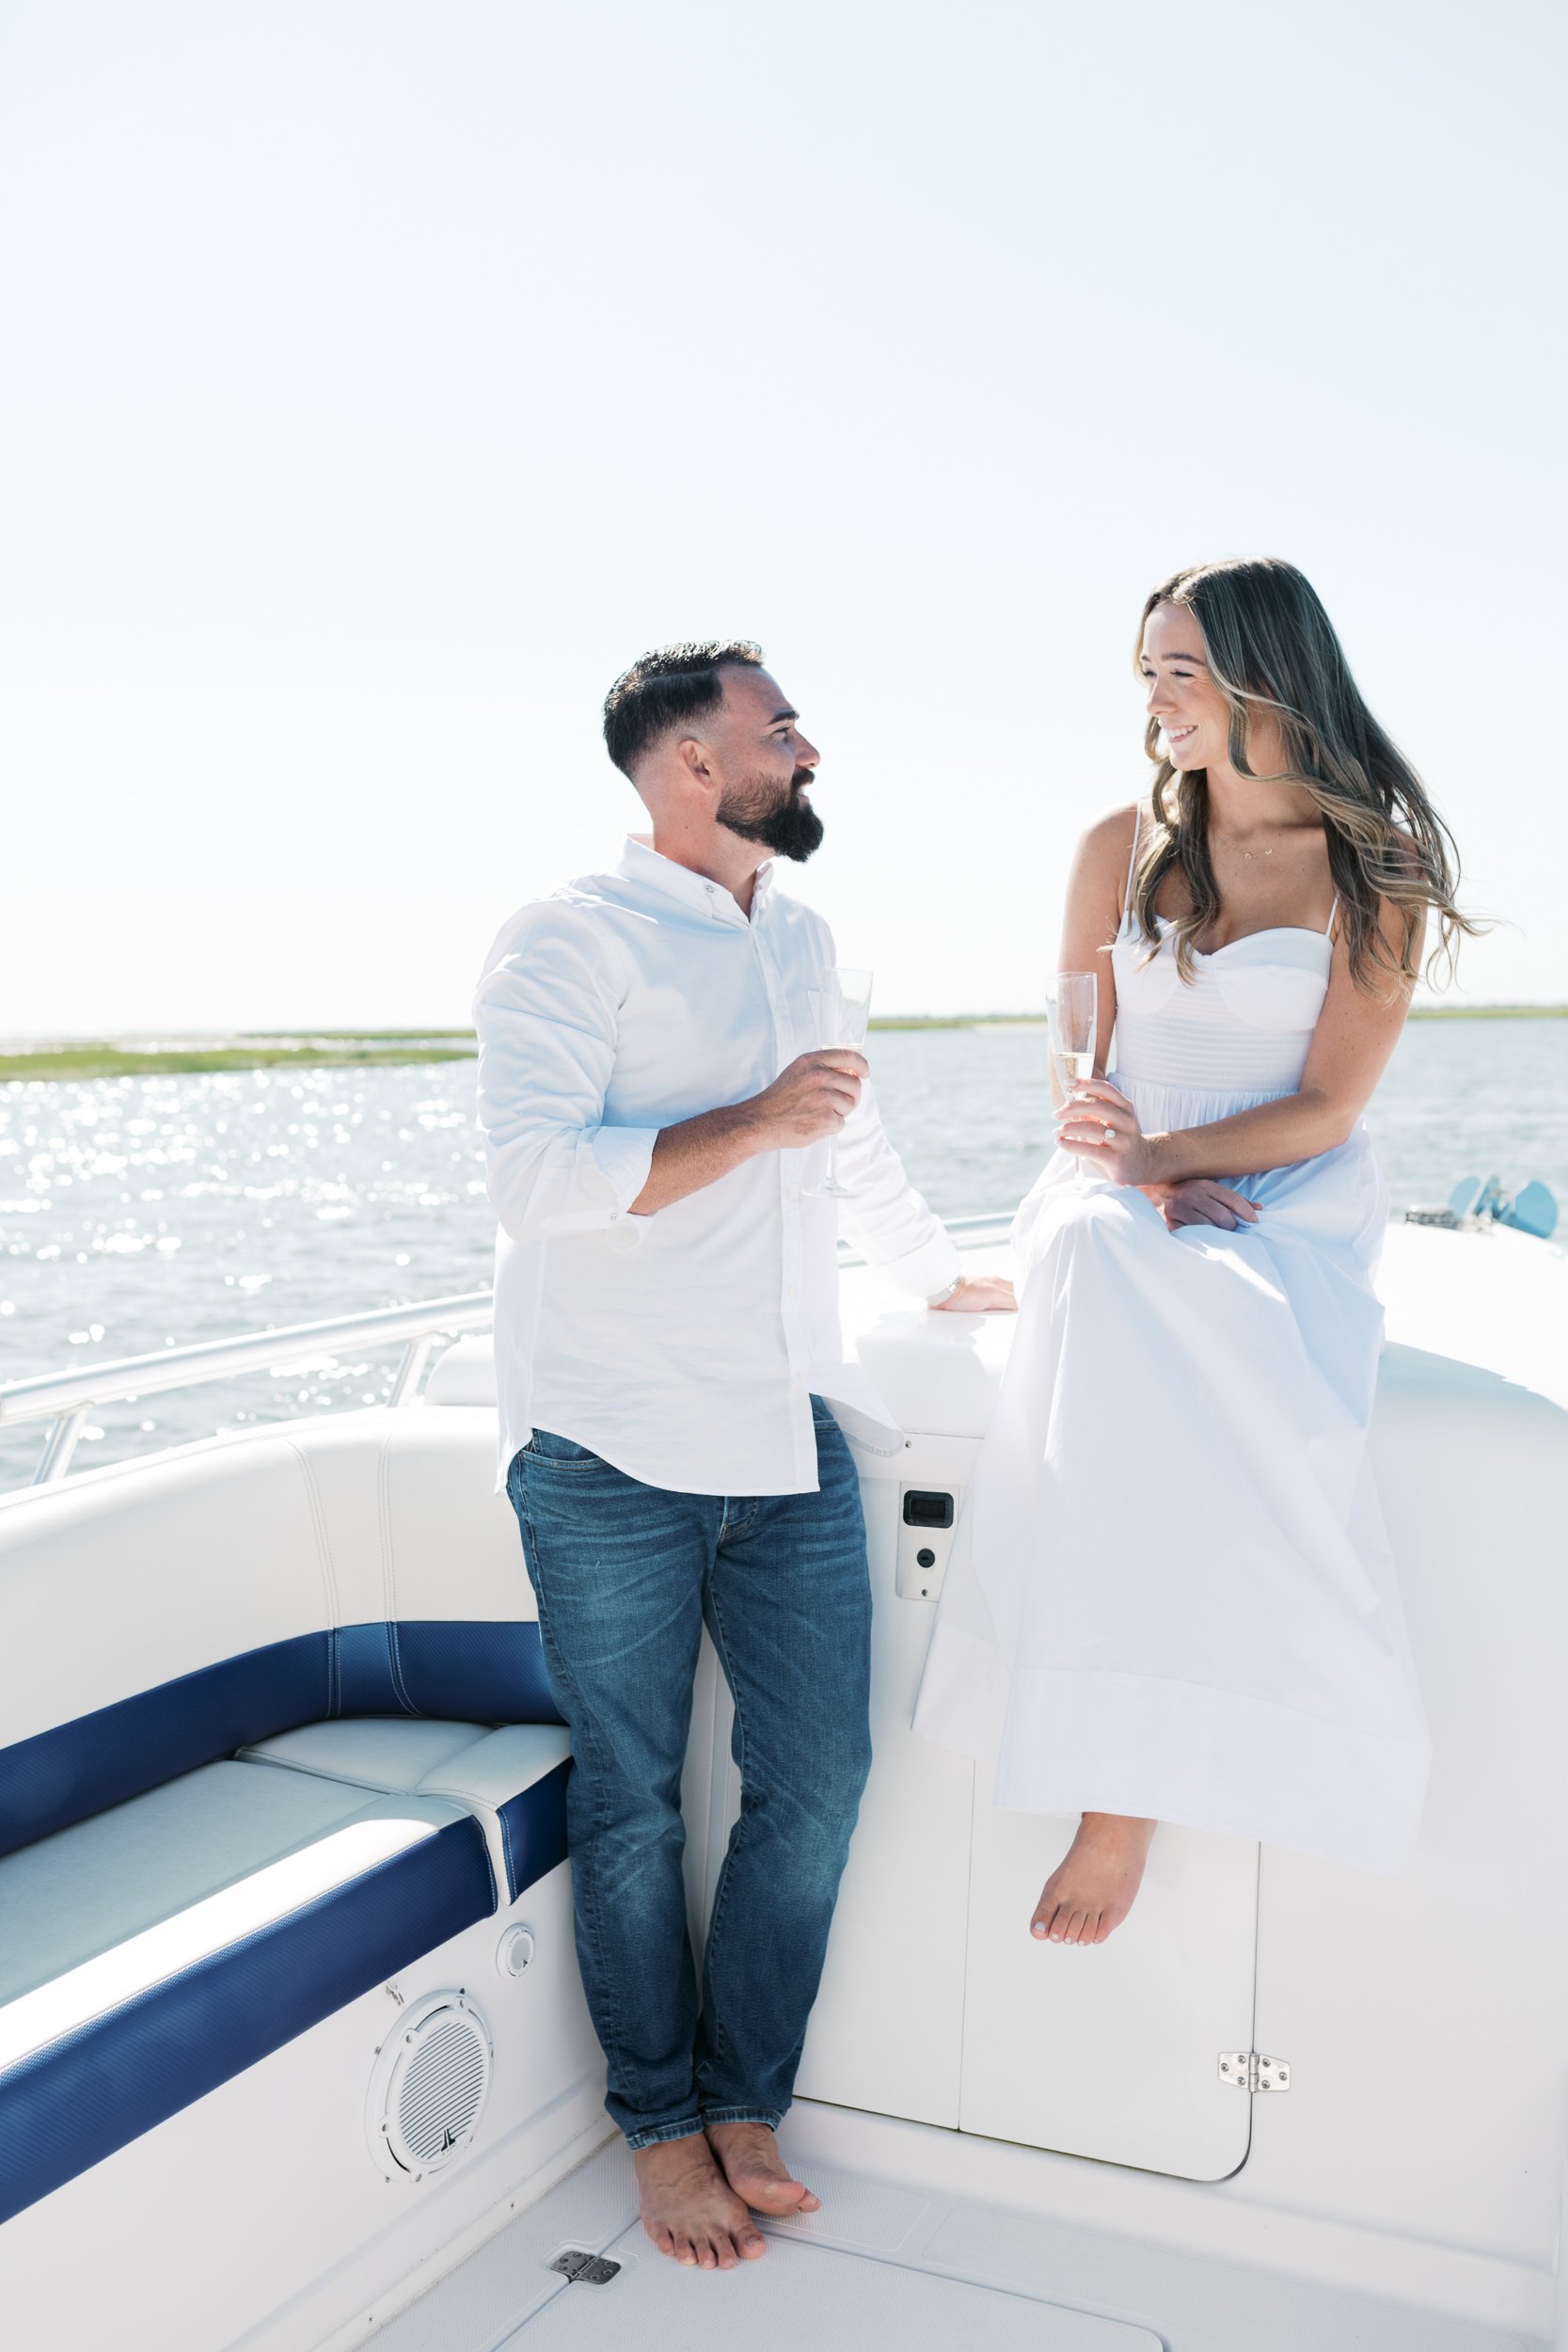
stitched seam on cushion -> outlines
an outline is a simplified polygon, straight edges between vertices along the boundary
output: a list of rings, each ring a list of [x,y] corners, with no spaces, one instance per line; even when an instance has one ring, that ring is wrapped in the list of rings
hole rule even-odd
[[[334,1625],[341,1621],[341,1605],[326,1530],[325,1513],[313,1466],[306,1451],[295,1441],[288,1440],[289,1449],[298,1463],[305,1482],[317,1545],[318,1558],[331,1621]]]
[[[427,1782],[421,1782],[419,1793],[424,1796],[458,1798],[467,1803],[471,1803],[491,1811],[499,1811],[499,1800],[451,1783]],[[510,1803],[510,1798],[500,1802]]]
[[[330,1718],[341,1713],[341,1696],[339,1633],[341,1613],[323,1505],[313,1468],[305,1450],[293,1440],[285,1441],[299,1465],[306,1486],[327,1608],[327,1687],[325,1714]]]
[[[396,1613],[394,1574],[389,1509],[389,1476],[390,1433],[386,1433],[378,1451],[376,1478],[378,1535],[381,1556],[384,1621],[391,1622]]]
[[[389,1430],[383,1439],[377,1465],[377,1503],[382,1553],[385,1626],[390,1677],[395,1693],[405,1712],[413,1716],[420,1711],[413,1705],[404,1682],[399,1645],[396,1597],[395,1557],[389,1493],[393,1437]]]
[[[286,1770],[307,1777],[363,1789],[368,1795],[395,1796],[410,1792],[387,1788],[386,1782],[366,1780],[355,1774],[334,1768],[297,1762],[293,1758],[263,1755],[252,1747],[238,1751],[238,1760],[268,1768]]]
[[[500,1804],[475,1791],[448,1783],[444,1784],[421,1784],[419,1793],[421,1797],[431,1797],[472,1804],[477,1807],[482,1830],[492,1820],[499,1826],[507,1873],[508,1898],[516,1884],[507,1824]]]
[[[419,1711],[412,1703],[403,1678],[399,1625],[395,1619],[389,1619],[386,1627],[390,1670],[395,1693],[409,1715],[417,1715]]]

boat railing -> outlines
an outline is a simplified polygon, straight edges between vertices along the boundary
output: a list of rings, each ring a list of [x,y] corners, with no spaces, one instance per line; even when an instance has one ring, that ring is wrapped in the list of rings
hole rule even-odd
[[[413,1400],[432,1347],[439,1337],[489,1327],[493,1297],[487,1290],[181,1346],[77,1371],[47,1374],[0,1385],[0,1430],[30,1419],[52,1422],[31,1484],[51,1485],[64,1476],[89,1412],[97,1406],[285,1366],[305,1348],[319,1354],[348,1344],[405,1343],[388,1402],[398,1406]]]
[[[397,1407],[414,1401],[436,1341],[490,1327],[493,1297],[488,1289],[181,1346],[83,1369],[45,1374],[0,1385],[0,1430],[40,1419],[50,1424],[30,1485],[48,1486],[64,1478],[90,1412],[97,1406],[287,1366],[305,1348],[320,1355],[346,1344],[404,1344],[387,1402]],[[947,1220],[947,1227],[960,1249],[984,1247],[1006,1236],[1010,1212]],[[863,1263],[858,1254],[844,1250],[840,1261],[846,1267]]]

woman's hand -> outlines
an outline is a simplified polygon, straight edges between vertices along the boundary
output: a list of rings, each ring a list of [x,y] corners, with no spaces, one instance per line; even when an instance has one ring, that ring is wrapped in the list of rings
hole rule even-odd
[[[1104,1079],[1077,1081],[1055,1117],[1058,1143],[1102,1182],[1142,1188],[1159,1181],[1154,1153],[1130,1101]]]
[[[1058,1138],[1064,1148],[1104,1181],[1142,1190],[1161,1213],[1170,1232],[1191,1224],[1209,1224],[1227,1230],[1257,1222],[1258,1209],[1245,1196],[1214,1179],[1198,1177],[1164,1182],[1157,1174],[1157,1155],[1150,1139],[1143,1134],[1135,1110],[1127,1098],[1103,1079],[1078,1082],[1057,1116]]]
[[[1194,1224],[1214,1225],[1222,1230],[1235,1230],[1238,1224],[1254,1224],[1258,1221],[1259,1210],[1244,1195],[1212,1179],[1196,1178],[1177,1183],[1146,1184],[1139,1187],[1160,1211],[1170,1232]]]

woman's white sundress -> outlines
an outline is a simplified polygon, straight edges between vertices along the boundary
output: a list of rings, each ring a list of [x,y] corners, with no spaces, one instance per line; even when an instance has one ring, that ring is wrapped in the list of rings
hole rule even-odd
[[[1065,1152],[1054,1152],[1014,1220],[1021,1309],[1007,1369],[957,1531],[913,1724],[927,1739],[996,1762],[999,1805],[1055,1815],[1100,1810],[1240,1834],[1377,1870],[1403,1867],[1418,1827],[1430,1749],[1366,1444],[1383,1324],[1373,1286],[1387,1199],[1364,1124],[1340,1148],[1236,1182],[1260,1211],[1254,1227],[1169,1229],[1140,1192],[1086,1177]],[[1193,983],[1180,980],[1168,939],[1152,957],[1128,914],[1112,948],[1117,992],[1115,1085],[1133,1103],[1146,1132],[1196,1127],[1296,1091],[1328,984],[1333,932],[1276,927],[1198,957]]]

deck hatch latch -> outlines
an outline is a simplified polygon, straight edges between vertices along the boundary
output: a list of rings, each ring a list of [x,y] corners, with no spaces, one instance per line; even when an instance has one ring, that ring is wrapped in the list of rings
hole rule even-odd
[[[1219,2054],[1218,2070],[1220,2079],[1230,2086],[1250,2093],[1288,2091],[1291,2086],[1291,2069],[1288,2061],[1255,2051],[1226,2051]]]
[[[558,2255],[547,2267],[563,2276],[570,2283],[607,2284],[618,2275],[621,2265],[616,2262],[580,2250],[568,2249]]]

